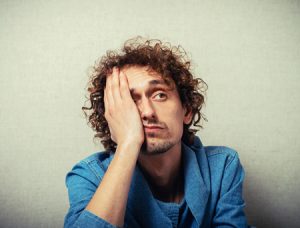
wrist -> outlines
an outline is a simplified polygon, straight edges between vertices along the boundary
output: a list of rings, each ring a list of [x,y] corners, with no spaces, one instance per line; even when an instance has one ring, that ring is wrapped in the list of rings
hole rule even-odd
[[[132,155],[136,157],[137,157],[140,151],[142,144],[141,142],[132,140],[126,140],[119,143],[118,143],[116,151],[116,154],[121,154],[119,155],[125,154],[127,156]]]

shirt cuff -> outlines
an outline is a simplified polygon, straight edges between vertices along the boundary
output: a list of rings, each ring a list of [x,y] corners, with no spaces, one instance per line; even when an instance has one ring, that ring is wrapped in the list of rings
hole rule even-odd
[[[79,218],[77,220],[74,225],[74,227],[79,228],[87,228],[85,227],[94,228],[100,227],[107,228],[119,228],[109,223],[103,219],[88,211],[89,210],[83,210]]]

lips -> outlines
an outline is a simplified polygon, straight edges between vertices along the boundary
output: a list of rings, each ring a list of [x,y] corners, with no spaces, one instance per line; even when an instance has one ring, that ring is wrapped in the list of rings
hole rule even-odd
[[[147,132],[151,133],[152,132],[156,132],[162,130],[163,128],[159,126],[155,125],[146,125],[148,126],[144,126],[145,131],[147,134]]]
[[[144,128],[155,129],[162,129],[162,127],[154,125],[149,125],[145,126],[144,124]]]
[[[155,125],[144,125],[145,130],[146,128],[149,129],[162,129],[162,127]]]

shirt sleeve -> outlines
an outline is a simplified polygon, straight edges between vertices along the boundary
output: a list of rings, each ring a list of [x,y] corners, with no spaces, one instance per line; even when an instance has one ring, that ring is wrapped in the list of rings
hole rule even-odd
[[[69,200],[70,207],[65,217],[64,224],[64,228],[69,228],[74,227],[78,228],[85,227],[94,228],[98,227],[105,228],[117,228],[103,219],[97,216],[85,209],[85,208],[93,196],[100,182],[100,178],[96,176],[86,162],[80,162],[67,174],[66,179],[66,186],[68,190]]]
[[[243,182],[245,174],[242,166],[240,163],[238,156],[236,152],[234,152],[233,156],[229,156],[232,158],[227,160],[227,163],[225,167],[222,181],[220,193],[220,197],[217,203],[216,208],[215,215],[213,219],[213,227],[218,228],[224,228],[231,227],[242,228],[247,227],[246,217],[244,213],[244,209],[245,205],[242,194]]]

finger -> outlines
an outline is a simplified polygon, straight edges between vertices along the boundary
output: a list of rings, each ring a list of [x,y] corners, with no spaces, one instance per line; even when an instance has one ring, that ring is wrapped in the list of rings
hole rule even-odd
[[[117,103],[121,101],[120,88],[120,81],[119,76],[120,78],[119,74],[120,72],[118,68],[114,67],[113,70],[111,85],[112,90],[112,94],[115,102],[117,102]]]
[[[116,144],[117,142],[115,138],[112,130],[109,124],[110,119],[111,115],[110,117],[109,107],[107,106],[109,106],[107,98],[107,89],[104,89],[104,101],[105,113],[105,117],[108,125],[109,131],[111,137],[110,137]]]
[[[104,91],[104,105],[105,113],[104,113],[106,120],[108,117],[109,112],[108,105],[107,92],[107,88],[105,88]]]
[[[120,87],[121,97],[124,98],[131,98],[131,95],[128,83],[127,77],[123,71],[121,71],[120,76]]]
[[[107,75],[106,82],[106,89],[105,87],[106,95],[107,103],[108,107],[111,106],[115,105],[114,104],[114,100],[113,98],[111,85],[112,75]]]

